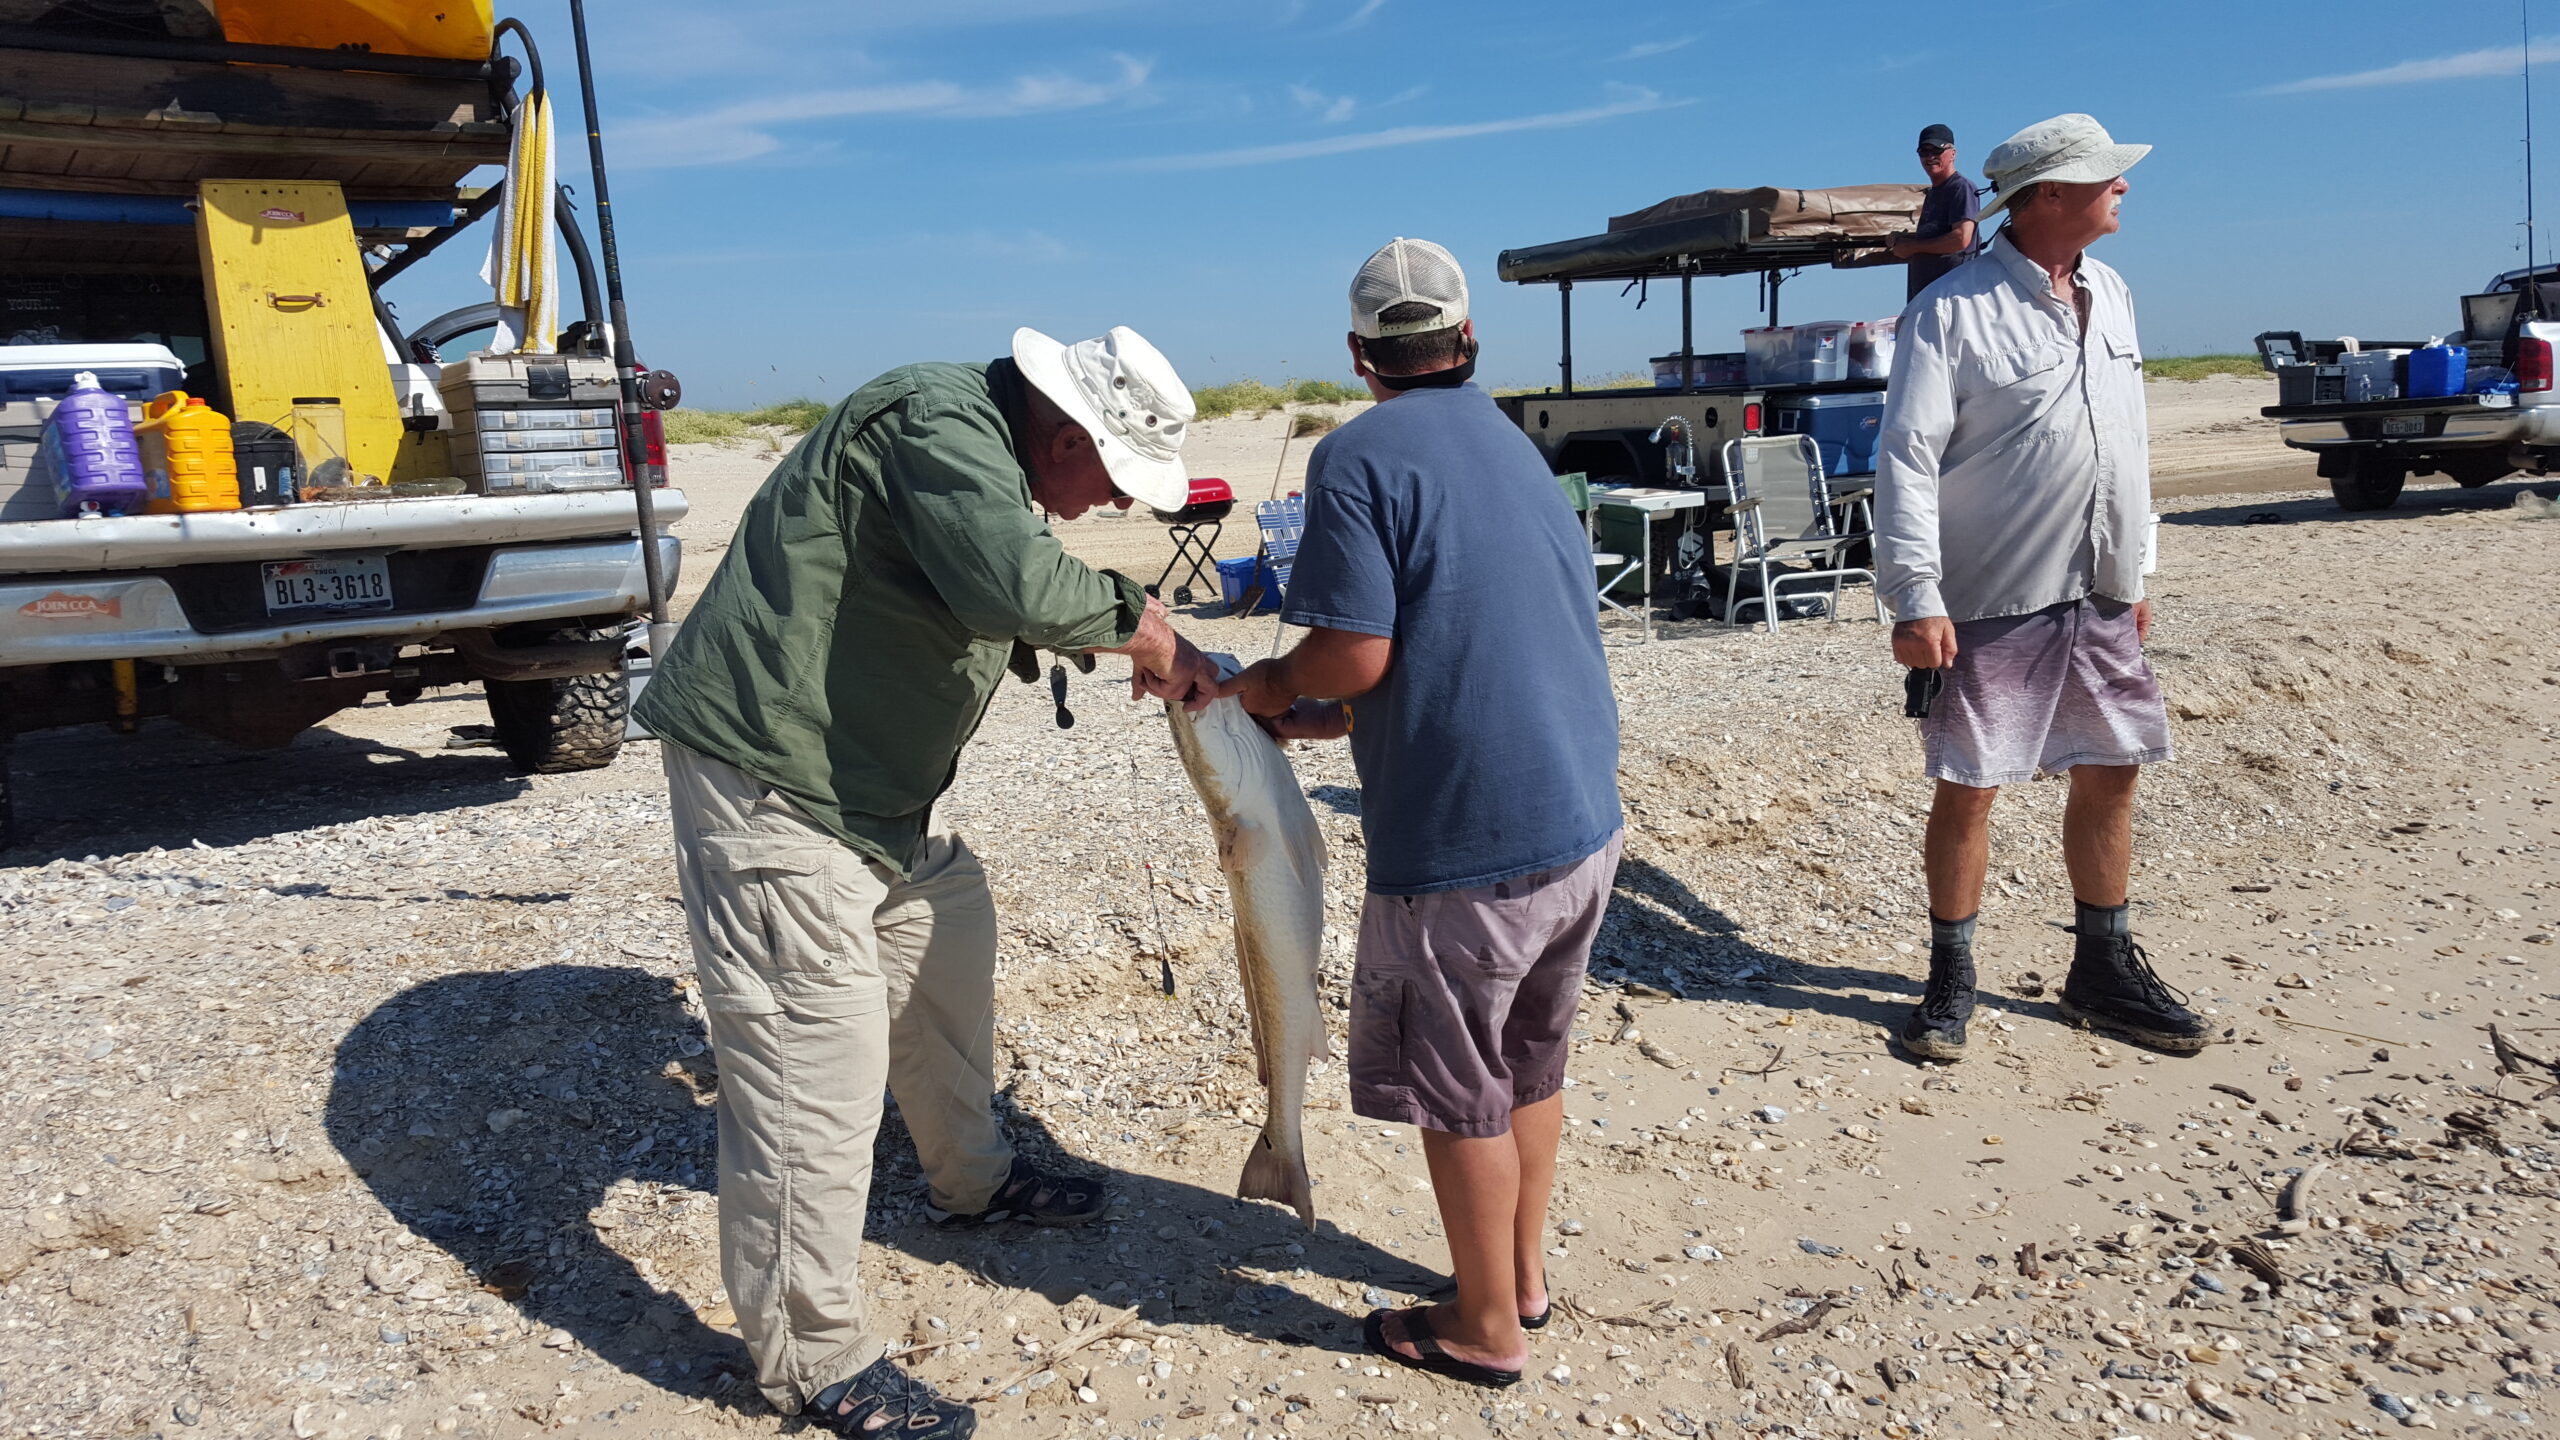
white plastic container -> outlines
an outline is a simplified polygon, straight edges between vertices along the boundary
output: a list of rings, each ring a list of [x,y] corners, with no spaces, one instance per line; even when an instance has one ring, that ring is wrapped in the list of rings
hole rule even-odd
[[[1746,328],[1742,333],[1745,358],[1745,383],[1754,386],[1799,383],[1793,326]]]
[[[1850,322],[1818,321],[1794,326],[1797,377],[1793,383],[1823,383],[1848,379],[1850,374],[1850,341],[1854,327]]]
[[[1890,376],[1899,316],[1858,322],[1852,327],[1849,343],[1849,379],[1885,380]]]

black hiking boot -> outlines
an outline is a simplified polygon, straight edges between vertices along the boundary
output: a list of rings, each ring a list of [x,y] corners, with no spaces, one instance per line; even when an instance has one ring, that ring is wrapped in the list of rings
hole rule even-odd
[[[1975,1007],[1976,970],[1969,945],[1933,945],[1930,956],[1930,974],[1924,997],[1894,1037],[1900,1048],[1917,1059],[1950,1062],[1962,1059],[1967,1045],[1967,1023]]]
[[[2105,1030],[2157,1050],[2177,1054],[2195,1054],[2211,1043],[2212,1024],[2186,1005],[2187,996],[2159,978],[2141,947],[2126,933],[2094,933],[2080,925],[2063,927],[2076,936],[2074,961],[2059,993],[2058,1008],[2066,1018],[2090,1028]]]

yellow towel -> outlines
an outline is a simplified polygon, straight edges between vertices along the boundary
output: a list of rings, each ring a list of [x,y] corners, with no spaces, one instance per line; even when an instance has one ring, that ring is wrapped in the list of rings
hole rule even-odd
[[[537,92],[519,106],[496,229],[480,279],[492,285],[503,316],[490,348],[496,352],[553,353],[558,329],[552,111],[546,92]]]

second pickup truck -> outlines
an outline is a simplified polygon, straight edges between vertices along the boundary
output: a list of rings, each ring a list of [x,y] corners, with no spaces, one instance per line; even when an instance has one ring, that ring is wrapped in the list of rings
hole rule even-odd
[[[2370,512],[2395,505],[2410,475],[2443,474],[2465,488],[2481,487],[2517,473],[2547,474],[2560,465],[2560,389],[2554,389],[2554,344],[2560,341],[2560,323],[2542,317],[2545,305],[2560,306],[2560,266],[2497,275],[2480,293],[2463,297],[2463,326],[2445,341],[2466,347],[2474,390],[2450,396],[2359,398],[2329,394],[2327,386],[2261,410],[2280,423],[2285,444],[2312,453],[2341,510]],[[2289,369],[2299,392],[2345,359],[2343,342],[2302,342],[2297,335],[2275,333],[2258,337],[2261,359],[2282,378]],[[2363,342],[2364,351],[2416,348],[2389,342]]]

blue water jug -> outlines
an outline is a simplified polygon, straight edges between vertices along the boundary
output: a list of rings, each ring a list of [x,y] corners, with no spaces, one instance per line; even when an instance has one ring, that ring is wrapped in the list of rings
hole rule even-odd
[[[2450,397],[2464,393],[2468,354],[2466,346],[2451,346],[2438,343],[2411,350],[2406,359],[2405,396],[2412,398]]]
[[[50,469],[61,515],[72,518],[87,513],[119,515],[140,514],[149,498],[149,486],[126,399],[102,390],[93,372],[76,373],[71,390],[57,405],[43,432],[42,454]]]

